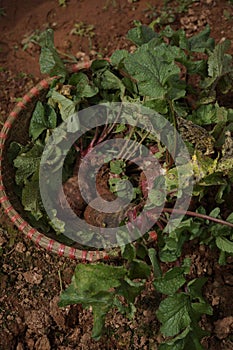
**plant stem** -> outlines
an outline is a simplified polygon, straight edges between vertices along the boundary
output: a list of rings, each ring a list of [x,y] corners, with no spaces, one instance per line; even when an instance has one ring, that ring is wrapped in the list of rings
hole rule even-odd
[[[197,217],[203,219],[208,220],[221,224],[228,226],[232,228],[233,228],[233,223],[228,222],[220,219],[216,218],[203,214],[195,212],[190,211],[186,211],[181,209],[163,208],[163,212],[172,213],[182,214],[190,216]]]

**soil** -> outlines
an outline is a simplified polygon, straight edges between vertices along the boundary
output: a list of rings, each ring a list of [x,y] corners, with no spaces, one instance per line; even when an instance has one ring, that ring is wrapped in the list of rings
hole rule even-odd
[[[159,333],[159,324],[154,313],[160,301],[150,282],[137,301],[137,312],[135,318],[129,321],[115,310],[109,313],[106,323],[106,333],[98,343],[91,338],[92,318],[91,310],[85,310],[79,305],[63,308],[57,306],[61,290],[66,288],[70,282],[76,262],[68,259],[55,256],[39,248],[23,237],[9,222],[5,215],[1,213],[0,248],[1,261],[0,274],[0,350],[50,350],[125,349],[156,350],[163,339]],[[42,76],[39,70],[39,46],[31,41],[39,31],[51,26],[55,33],[55,43],[60,52],[75,56],[80,60],[101,56],[108,57],[115,49],[130,48],[131,44],[126,39],[125,35],[132,26],[135,19],[147,24],[158,16],[163,4],[160,0],[96,0],[75,0],[65,1],[66,7],[59,6],[59,2],[54,0],[36,0],[30,1],[0,0],[0,9],[4,9],[5,15],[0,17],[0,29],[2,34],[0,42],[0,112],[1,122],[5,120],[18,98],[22,97]],[[232,306],[233,294],[232,259],[224,266],[218,265],[218,253],[194,242],[192,246],[186,246],[184,257],[192,258],[192,278],[203,276],[208,278],[204,291],[204,296],[213,307],[213,316],[203,317],[201,323],[203,328],[211,333],[203,341],[203,346],[207,349],[233,350],[233,319]],[[218,42],[226,37],[233,42],[233,6],[230,1],[216,0],[201,0],[191,4],[186,13],[176,13],[175,20],[172,24],[173,28],[184,28],[188,35],[197,33],[209,24],[212,31],[211,35]],[[170,1],[169,8],[175,9],[178,2]],[[72,34],[77,23],[76,34]],[[233,54],[233,45],[229,51]]]

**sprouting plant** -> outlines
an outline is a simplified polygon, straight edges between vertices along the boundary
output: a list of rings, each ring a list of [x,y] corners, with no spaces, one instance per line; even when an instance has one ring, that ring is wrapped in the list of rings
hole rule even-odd
[[[58,0],[58,2],[59,6],[64,7],[68,6],[67,5],[67,0]]]
[[[30,34],[25,34],[23,40],[21,42],[22,46],[23,44],[23,49],[24,51],[27,50],[31,42],[32,43],[38,45],[41,33],[42,32],[38,29],[37,29]]]
[[[174,4],[169,4],[174,1],[172,0],[164,0],[161,9],[157,9],[157,7],[149,3],[145,12],[147,12],[147,17],[149,17],[152,21],[152,22],[151,26],[156,25],[154,24],[161,26],[167,24],[173,23],[176,20],[177,14],[185,13],[192,4],[198,0],[180,0],[178,1]]]
[[[94,29],[95,29],[94,25],[83,23],[85,22],[79,22],[75,23],[74,27],[71,31],[70,33],[81,37],[88,37],[93,38],[95,35]]]
[[[78,22],[76,23],[75,23],[74,27],[71,31],[70,34],[72,35],[76,35],[80,37],[84,37],[88,39],[89,43],[90,50],[92,47],[92,40],[95,35],[95,29],[94,25],[90,24],[87,24],[83,22]]]

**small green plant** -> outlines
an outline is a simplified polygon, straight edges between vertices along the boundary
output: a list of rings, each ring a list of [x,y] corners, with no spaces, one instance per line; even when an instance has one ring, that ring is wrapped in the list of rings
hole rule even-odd
[[[59,6],[63,7],[67,7],[67,2],[69,1],[65,0],[58,0],[58,2]]]
[[[202,314],[212,315],[212,309],[205,301],[202,296],[201,290],[206,281],[205,277],[188,281],[185,276],[189,274],[190,264],[189,259],[186,259],[181,267],[175,267],[169,270],[163,275],[157,257],[156,251],[152,248],[148,249],[144,246],[138,246],[137,250],[133,245],[129,245],[122,248],[122,256],[125,258],[121,266],[117,267],[99,263],[100,264],[85,265],[81,264],[77,265],[71,284],[68,289],[62,292],[59,305],[63,307],[72,304],[80,303],[86,308],[92,307],[94,318],[94,323],[92,337],[98,340],[103,332],[105,316],[111,308],[115,307],[122,313],[130,318],[134,316],[136,310],[135,305],[135,299],[145,287],[145,283],[153,272],[154,279],[153,283],[156,291],[162,294],[157,297],[161,299],[162,295],[168,296],[161,302],[156,314],[162,325],[160,330],[167,339],[167,341],[160,345],[160,349],[185,349],[189,346],[195,349],[202,349],[200,342],[203,336],[207,334],[199,327],[198,323]],[[151,262],[149,264],[145,263],[147,259]]]
[[[83,22],[78,22],[76,23],[75,23],[74,27],[71,31],[70,34],[72,35],[76,35],[80,37],[83,37],[88,38],[90,50],[92,47],[92,40],[95,35],[95,29],[94,25],[90,24],[87,24]]]
[[[172,0],[165,0],[164,2],[163,0],[163,5],[161,9],[157,9],[157,7],[149,3],[145,12],[147,12],[147,17],[149,17],[152,21],[151,26],[156,25],[162,26],[163,25],[169,24],[175,22],[177,15],[187,12],[188,8],[195,2],[197,2],[197,0],[180,0],[175,3],[176,4],[170,4],[174,1]]]
[[[74,27],[71,31],[72,36],[73,34],[82,37],[89,37],[91,38],[95,36],[94,29],[95,29],[94,25],[83,23],[85,22],[77,22],[79,23],[75,23]]]
[[[38,45],[40,36],[41,35],[41,31],[37,29],[30,34],[25,34],[23,40],[22,39],[21,43],[23,46],[23,50],[26,51],[30,45],[32,43]]]

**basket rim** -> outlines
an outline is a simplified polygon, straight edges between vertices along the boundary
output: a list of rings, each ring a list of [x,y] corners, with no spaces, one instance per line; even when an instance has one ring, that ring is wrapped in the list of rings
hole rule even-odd
[[[8,116],[0,132],[0,204],[3,208],[5,214],[9,217],[11,221],[18,229],[21,232],[29,239],[33,241],[36,245],[45,249],[62,257],[62,256],[77,260],[92,262],[100,260],[107,260],[113,257],[119,256],[119,250],[115,248],[108,251],[104,250],[83,250],[66,245],[48,237],[43,233],[34,228],[14,209],[14,205],[10,202],[4,185],[3,164],[4,157],[3,156],[3,151],[11,129],[15,121],[18,117],[21,111],[27,109],[27,105],[31,102],[32,98],[38,97],[42,91],[48,90],[51,83],[58,77],[54,76],[42,80],[32,88],[23,96],[21,101],[17,103]],[[76,72],[82,69],[89,69],[92,61],[85,62],[81,62],[72,67],[72,72]]]

